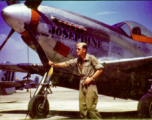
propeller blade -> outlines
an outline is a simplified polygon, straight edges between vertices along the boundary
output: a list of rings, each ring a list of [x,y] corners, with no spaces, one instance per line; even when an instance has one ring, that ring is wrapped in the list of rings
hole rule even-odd
[[[37,10],[37,7],[41,4],[42,0],[26,0],[25,5],[29,8],[36,10]]]
[[[13,4],[17,4],[21,2],[19,1],[6,1],[8,5],[8,6]]]
[[[52,65],[48,73],[48,76],[52,76],[53,72],[53,67]]]
[[[15,31],[16,30],[12,29],[6,39],[0,47],[0,52],[1,50],[10,37]]]
[[[44,67],[47,73],[49,71],[50,67],[48,64],[49,59],[48,58],[46,54],[41,46],[35,37],[35,36],[28,25],[25,23],[25,28],[29,33],[32,39],[30,40],[32,40],[34,44],[40,59],[43,64]]]

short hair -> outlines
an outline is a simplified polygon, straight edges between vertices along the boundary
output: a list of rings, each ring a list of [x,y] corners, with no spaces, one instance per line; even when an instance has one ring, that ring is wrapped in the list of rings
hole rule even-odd
[[[132,29],[132,33],[137,35],[141,35],[141,29],[139,27],[135,27]]]
[[[82,45],[82,47],[84,50],[85,48],[87,53],[87,45],[85,42],[84,42],[80,42],[75,45],[77,46]]]

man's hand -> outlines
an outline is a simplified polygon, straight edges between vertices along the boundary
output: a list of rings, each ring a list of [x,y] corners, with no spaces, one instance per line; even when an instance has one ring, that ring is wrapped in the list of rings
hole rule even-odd
[[[51,67],[52,64],[54,67],[54,64],[50,59],[48,63]]]
[[[84,81],[84,85],[85,83],[86,85],[90,83],[93,79],[92,77],[86,77],[88,78]]]
[[[53,67],[66,67],[66,62],[57,63],[53,63],[50,59],[48,63],[50,66],[53,65]]]

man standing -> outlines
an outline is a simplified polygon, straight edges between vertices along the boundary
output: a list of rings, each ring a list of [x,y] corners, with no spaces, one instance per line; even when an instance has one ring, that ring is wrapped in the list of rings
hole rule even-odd
[[[101,118],[100,114],[96,108],[96,106],[98,99],[98,93],[95,79],[102,73],[102,69],[103,67],[93,55],[91,55],[87,54],[87,47],[86,43],[81,42],[76,44],[77,50],[77,55],[80,57],[73,59],[72,59],[68,61],[59,63],[54,63],[51,61],[49,61],[49,65],[52,65],[56,67],[61,67],[76,66],[80,75],[81,75],[80,83],[79,88],[79,101],[80,117],[86,119],[87,117],[87,113],[89,113],[91,119],[101,119]]]

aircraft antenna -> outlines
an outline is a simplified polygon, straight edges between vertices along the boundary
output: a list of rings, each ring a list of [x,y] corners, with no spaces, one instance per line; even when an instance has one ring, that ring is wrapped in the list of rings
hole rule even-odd
[[[28,65],[28,74],[30,74],[29,71],[29,47],[27,45],[27,53]],[[31,86],[30,89],[30,98],[32,98],[31,93]],[[30,87],[30,84],[27,76],[27,80]],[[28,91],[28,88],[27,89]]]

